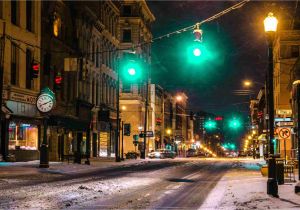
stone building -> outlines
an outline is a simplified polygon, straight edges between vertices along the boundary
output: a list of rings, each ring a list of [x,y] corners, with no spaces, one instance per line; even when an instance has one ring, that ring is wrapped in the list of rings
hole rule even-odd
[[[1,43],[1,54],[5,58],[0,62],[4,69],[3,76],[3,92],[2,96],[3,102],[2,110],[1,135],[1,153],[6,160],[13,161],[11,160],[22,161],[31,160],[39,158],[39,149],[40,129],[41,121],[35,105],[37,95],[40,89],[40,82],[41,74],[36,78],[32,78],[31,69],[33,63],[40,64],[41,38],[41,1],[0,1],[0,35],[4,34],[5,41]],[[8,154],[14,154],[10,157]]]
[[[125,57],[129,53],[135,53],[135,58],[145,62],[144,68],[142,69],[144,77],[142,81],[131,82],[127,82],[121,78],[121,89],[120,98],[121,116],[123,123],[130,124],[131,132],[130,136],[124,136],[123,143],[124,147],[123,152],[133,151],[136,149],[133,143],[133,136],[138,134],[144,129],[145,121],[144,123],[146,109],[145,104],[147,94],[150,103],[150,96],[149,92],[151,91],[150,81],[148,77],[148,74],[151,69],[151,42],[152,36],[151,29],[151,25],[155,18],[148,7],[146,1],[128,0],[120,1],[121,5],[120,10],[120,47],[121,57]],[[152,130],[151,114],[152,110],[148,104],[147,109],[147,130]],[[146,150],[148,151],[150,147],[153,148],[153,138],[151,137],[151,144],[149,138],[147,138],[147,145]],[[146,93],[148,88],[148,94]]]
[[[274,108],[276,118],[282,119],[278,121],[286,121],[286,119],[291,119],[292,115],[292,110],[290,102],[291,97],[290,90],[290,77],[292,69],[296,61],[299,56],[300,50],[300,30],[282,29],[277,32],[277,36],[274,43],[274,55],[273,59],[274,65]],[[284,145],[286,145],[286,154],[289,159],[292,155],[291,148],[292,147],[291,142],[293,137],[291,136],[284,140],[278,134],[277,139],[277,152],[283,156],[284,152]],[[293,125],[290,124],[284,127],[291,129]],[[282,124],[278,129],[284,125]]]
[[[118,36],[119,9],[117,4],[111,1],[80,1],[75,3],[66,1],[42,1],[42,46],[44,50],[42,52],[43,80],[42,87],[47,86],[54,90],[56,95],[57,100],[56,107],[49,117],[49,121],[50,131],[49,140],[50,160],[61,160],[66,156],[76,156],[76,161],[79,162],[82,156],[113,156],[116,128],[116,64],[119,41]],[[62,75],[63,79],[60,90],[55,83],[55,79],[58,75]]]

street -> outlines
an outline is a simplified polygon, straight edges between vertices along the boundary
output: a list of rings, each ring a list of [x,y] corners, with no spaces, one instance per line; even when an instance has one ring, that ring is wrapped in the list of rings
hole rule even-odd
[[[64,174],[57,171],[47,172],[42,170],[39,174],[10,176],[2,175],[0,177],[1,188],[0,193],[0,209],[22,209],[26,208],[43,209],[62,209],[66,208],[75,209],[200,209],[214,209],[227,208],[232,209],[239,205],[236,201],[228,200],[227,196],[232,194],[226,191],[226,187],[232,187],[232,182],[240,184],[239,181],[246,180],[246,185],[250,181],[261,179],[265,181],[260,175],[259,171],[258,162],[246,160],[232,159],[191,159],[183,158],[172,160],[148,160],[144,162],[140,162],[127,165],[104,168],[95,168],[78,173]],[[256,205],[254,200],[252,204],[245,202],[237,196],[240,202],[240,207],[245,207],[245,209],[252,209],[248,205]],[[300,204],[292,204],[293,207],[300,206]],[[260,195],[262,201],[265,194]],[[271,198],[267,198],[269,203]]]

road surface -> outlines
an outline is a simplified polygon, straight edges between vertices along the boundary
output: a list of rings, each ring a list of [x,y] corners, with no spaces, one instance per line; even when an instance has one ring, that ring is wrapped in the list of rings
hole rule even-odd
[[[153,160],[140,164],[136,164],[119,167],[92,170],[84,173],[76,174],[44,173],[36,175],[20,175],[12,177],[0,177],[0,209],[23,209],[27,208],[44,209],[60,209],[64,208],[73,209],[199,209],[204,202],[208,195],[225,173],[231,170],[233,165],[236,164],[236,160],[229,160],[227,161],[215,159],[210,160],[198,159],[176,159],[174,160]]]

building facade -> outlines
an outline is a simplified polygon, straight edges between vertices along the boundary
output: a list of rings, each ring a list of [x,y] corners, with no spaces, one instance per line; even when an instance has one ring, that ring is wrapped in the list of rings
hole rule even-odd
[[[1,58],[1,65],[3,68],[3,90],[2,97],[3,101],[1,123],[1,153],[6,161],[22,161],[39,159],[39,144],[41,125],[40,117],[35,105],[37,95],[40,90],[40,83],[41,73],[37,78],[33,78],[31,70],[33,63],[39,65],[40,61],[41,41],[41,1],[0,1],[0,34],[4,34],[2,38],[1,49],[1,55],[3,55],[3,61]]]
[[[144,129],[147,124],[146,131],[154,131],[153,116],[153,111],[154,107],[151,103],[151,88],[150,81],[148,76],[151,70],[151,42],[152,36],[151,29],[151,25],[155,18],[148,7],[146,1],[126,0],[121,2],[120,11],[120,52],[122,58],[126,57],[126,54],[134,54],[135,58],[143,62],[144,63],[143,74],[143,78],[141,81],[129,82],[121,77],[121,91],[120,98],[121,116],[123,123],[130,124],[131,130],[131,135],[123,137],[123,153],[137,150],[133,142],[133,135],[138,135]],[[155,149],[154,137],[148,137],[146,143],[146,153],[150,150]],[[140,142],[137,149],[141,150],[143,145]],[[147,116],[147,120],[145,124],[145,112]],[[146,101],[148,103],[146,109]],[[119,67],[122,69],[123,65]]]
[[[292,69],[295,64],[300,52],[300,34],[299,30],[283,30],[283,29],[279,31],[274,44],[274,79],[274,110],[277,121],[291,121],[292,115],[291,99],[290,88],[290,84],[291,76]],[[278,132],[276,136],[277,138],[276,150],[283,158],[285,153],[288,159],[292,157],[292,140],[293,136],[290,136],[285,139],[283,139],[279,133],[282,127],[287,127],[290,131],[293,126],[292,124],[280,123],[276,123],[277,130]]]
[[[62,160],[66,156],[75,156],[76,162],[81,162],[82,157],[114,156],[114,150],[116,130],[116,66],[118,47],[119,43],[118,38],[118,34],[119,10],[118,5],[111,1],[89,2],[76,2],[76,3],[60,1],[44,1],[42,5],[42,46],[44,50],[42,53],[43,79],[42,87],[47,86],[55,91],[57,101],[55,109],[51,113],[49,117],[49,148],[51,160]],[[57,87],[56,78],[61,75],[63,79],[59,88]]]

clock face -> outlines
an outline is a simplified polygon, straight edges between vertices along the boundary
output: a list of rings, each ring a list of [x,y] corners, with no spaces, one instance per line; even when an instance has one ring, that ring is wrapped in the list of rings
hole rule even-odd
[[[52,98],[53,97],[51,97],[47,94],[42,94],[38,97],[37,102],[37,107],[39,111],[44,113],[48,112],[52,110],[54,106],[54,102]]]

